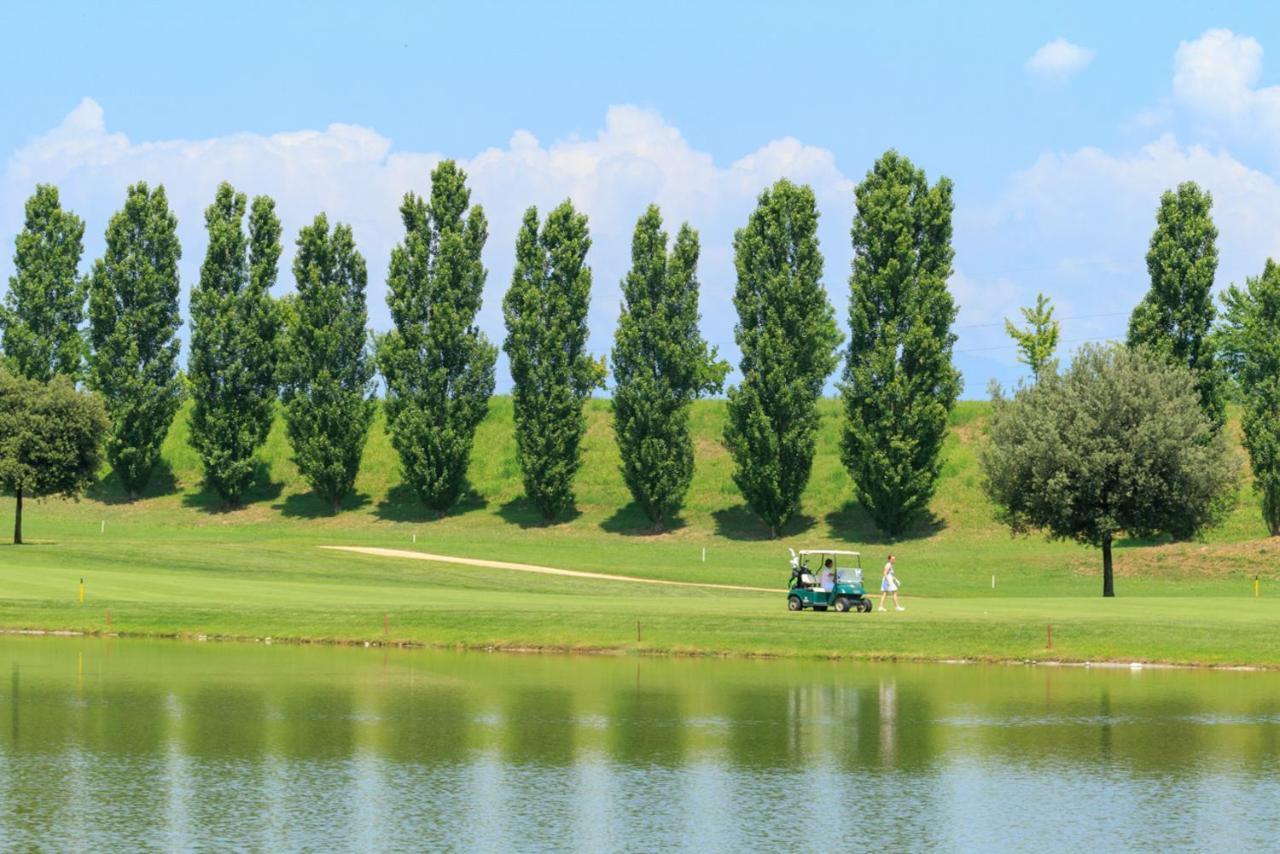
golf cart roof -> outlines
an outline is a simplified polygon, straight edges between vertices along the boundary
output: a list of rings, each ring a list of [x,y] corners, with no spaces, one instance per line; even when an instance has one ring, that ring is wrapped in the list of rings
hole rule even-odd
[[[853,551],[830,549],[802,549],[797,551],[799,555],[837,555],[860,556],[859,552]]]

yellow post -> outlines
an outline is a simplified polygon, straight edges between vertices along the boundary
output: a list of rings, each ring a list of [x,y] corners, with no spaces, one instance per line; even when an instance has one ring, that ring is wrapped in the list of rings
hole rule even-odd
[[[85,590],[83,577],[82,579],[81,577],[79,587],[79,603],[83,605],[84,598],[84,594]]]
[[[1256,599],[1260,596],[1260,580],[1258,575],[1255,575],[1254,584],[1254,593]]]

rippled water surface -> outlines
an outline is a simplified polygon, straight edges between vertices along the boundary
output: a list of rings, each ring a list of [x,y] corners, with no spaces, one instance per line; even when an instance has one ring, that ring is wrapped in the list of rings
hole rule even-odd
[[[519,656],[411,651],[6,637],[0,641],[0,842],[5,849],[131,849],[710,850],[1275,850],[1280,839],[1280,674],[1185,671]]]

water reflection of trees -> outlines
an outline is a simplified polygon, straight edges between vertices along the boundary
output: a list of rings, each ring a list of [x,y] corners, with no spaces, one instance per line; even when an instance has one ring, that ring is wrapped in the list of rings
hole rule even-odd
[[[517,763],[530,763],[554,766],[566,766],[572,764],[574,757],[576,723],[574,718],[572,693],[565,690],[530,688],[517,688],[510,690],[506,699],[503,726],[504,754],[509,761]]]
[[[685,760],[686,730],[679,694],[671,691],[636,689],[622,689],[615,694],[609,721],[609,753],[616,761],[641,765],[652,764],[672,767],[679,766]]]

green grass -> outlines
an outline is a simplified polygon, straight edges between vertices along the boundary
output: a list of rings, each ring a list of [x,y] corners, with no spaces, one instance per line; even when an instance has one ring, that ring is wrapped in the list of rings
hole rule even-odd
[[[565,523],[545,527],[522,497],[511,434],[511,399],[498,397],[476,440],[469,497],[447,518],[434,519],[399,482],[396,459],[379,420],[372,431],[355,495],[337,517],[298,480],[280,423],[263,449],[261,474],[244,508],[226,513],[201,485],[198,459],[186,443],[185,411],[166,441],[163,466],[146,498],[129,504],[109,473],[82,502],[29,502],[24,517],[28,547],[0,547],[0,627],[104,631],[109,608],[113,631],[146,634],[424,643],[428,644],[858,656],[1109,659],[1280,665],[1280,650],[1267,641],[1280,610],[1272,597],[1280,545],[1268,540],[1252,495],[1244,488],[1234,514],[1201,543],[1122,543],[1117,552],[1119,601],[1101,601],[1098,552],[1076,545],[1008,535],[982,494],[976,456],[986,405],[963,402],[956,410],[932,517],[892,546],[879,535],[857,505],[839,457],[839,412],[834,401],[823,401],[817,457],[801,515],[776,542],[742,505],[730,478],[731,463],[719,440],[726,412],[723,401],[699,402],[692,413],[699,467],[687,503],[672,530],[654,536],[622,485],[605,401],[592,401],[576,514]],[[325,544],[371,545],[667,579],[781,587],[787,576],[785,547],[826,546],[861,549],[873,574],[890,548],[897,554],[909,611],[890,615],[787,614],[780,595],[725,593],[609,582],[593,582],[326,552]],[[1252,600],[1252,578],[1261,573],[1264,598]],[[79,578],[86,579],[87,602],[75,602]],[[1054,650],[1045,649],[1046,623],[1054,626]],[[0,525],[11,526],[12,502],[6,501]]]

